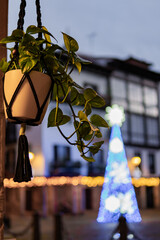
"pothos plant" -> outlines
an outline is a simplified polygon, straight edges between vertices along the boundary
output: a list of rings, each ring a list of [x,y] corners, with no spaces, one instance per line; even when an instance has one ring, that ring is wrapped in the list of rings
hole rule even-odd
[[[50,113],[48,119],[48,127],[57,127],[59,131],[69,144],[76,145],[80,153],[81,157],[90,162],[94,161],[93,155],[99,151],[104,141],[101,141],[102,135],[99,127],[109,128],[107,122],[100,116],[96,114],[91,115],[92,111],[92,108],[100,108],[104,106],[105,102],[103,98],[97,94],[97,92],[90,88],[85,89],[74,81],[71,76],[72,71],[76,68],[81,73],[82,64],[88,64],[89,62],[79,57],[76,53],[79,48],[77,41],[69,35],[62,32],[65,48],[60,47],[54,37],[45,27],[39,28],[32,25],[27,28],[25,33],[23,30],[17,29],[12,32],[11,36],[4,38],[0,41],[1,44],[16,43],[19,49],[9,48],[11,52],[10,56],[11,60],[8,62],[3,58],[0,63],[0,68],[4,73],[9,70],[20,69],[24,73],[29,72],[33,70],[49,74],[54,82],[53,89],[52,100],[55,100],[56,106]],[[61,130],[61,126],[68,123],[71,119],[69,115],[64,115],[60,105],[66,103],[67,103],[72,113],[72,122],[75,130],[69,136],[65,136],[64,132]],[[82,107],[76,114],[75,110],[75,106]],[[40,31],[43,35],[43,38],[38,38],[37,35]],[[72,142],[72,137],[76,135],[76,140]],[[51,37],[52,37],[55,43],[51,42]],[[18,50],[18,54],[14,53]],[[89,152],[92,154],[87,154]]]

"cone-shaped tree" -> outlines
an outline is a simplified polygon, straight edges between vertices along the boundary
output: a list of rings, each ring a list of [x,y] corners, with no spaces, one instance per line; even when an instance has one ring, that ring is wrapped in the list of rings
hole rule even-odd
[[[141,218],[138,207],[134,189],[133,187],[129,170],[126,156],[120,128],[122,121],[124,121],[124,114],[121,114],[121,122],[119,116],[115,116],[112,111],[113,110],[120,111],[119,107],[114,105],[112,109],[110,107],[110,115],[114,115],[114,119],[116,117],[117,121],[114,122],[112,126],[110,139],[109,144],[109,149],[108,153],[107,164],[105,172],[105,178],[102,190],[100,202],[100,206],[98,215],[97,220],[99,222],[117,222],[119,218],[122,214],[126,218],[127,222],[140,222]]]

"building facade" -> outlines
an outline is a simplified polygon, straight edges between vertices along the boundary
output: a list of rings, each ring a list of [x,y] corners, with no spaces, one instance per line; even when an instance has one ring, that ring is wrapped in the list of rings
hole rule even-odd
[[[81,74],[76,71],[72,73],[72,78],[79,84],[84,87],[91,87],[97,91],[106,101],[106,106],[117,104],[123,107],[125,112],[125,121],[121,129],[128,161],[129,162],[133,156],[140,156],[142,161],[139,167],[143,177],[160,176],[160,121],[159,117],[160,107],[160,74],[151,70],[151,65],[147,63],[131,58],[124,60],[109,58],[97,58],[87,57],[93,64],[83,66]],[[31,163],[33,168],[33,172],[34,176],[59,176],[63,175],[67,176],[86,175],[97,176],[104,175],[107,157],[110,130],[102,129],[104,143],[102,147],[102,151],[95,155],[95,163],[89,163],[82,159],[79,152],[76,147],[70,146],[62,137],[56,128],[47,128],[47,120],[49,112],[56,105],[52,101],[49,106],[45,117],[42,124],[37,127],[28,127],[26,134],[28,138],[30,149],[35,155]],[[154,189],[148,186],[146,189],[142,189],[140,195],[142,196],[144,192],[147,199],[146,206],[154,206]],[[62,126],[62,130],[69,136],[72,131],[72,126],[70,122],[66,125]],[[99,113],[103,118],[105,114],[105,108],[103,109],[94,109],[94,113]],[[63,103],[62,108],[64,114],[72,115]],[[6,163],[9,157],[6,154]],[[159,202],[156,206],[160,206]],[[77,106],[77,111],[80,109]]]
[[[140,167],[143,176],[156,176],[160,174],[160,166],[159,161],[160,153],[159,149],[160,145],[159,114],[159,106],[160,102],[159,85],[160,74],[150,70],[150,65],[146,63],[131,58],[124,61],[118,59],[96,58],[90,58],[92,64],[84,67],[82,73],[74,72],[71,77],[84,87],[91,87],[96,90],[99,94],[105,98],[106,102],[106,106],[114,104],[117,104],[123,107],[125,112],[125,121],[122,127],[122,134],[126,149],[127,159],[129,160],[134,156],[140,156],[142,160]],[[47,113],[42,125],[38,130],[42,135],[38,137],[41,139],[42,149],[42,154],[45,160],[45,175],[48,176],[59,174],[65,174],[74,175],[78,174],[87,175],[103,175],[107,157],[109,135],[111,131],[102,129],[103,137],[105,142],[99,154],[95,155],[96,161],[95,163],[90,164],[81,159],[79,152],[75,147],[69,146],[57,131],[56,128],[47,128],[47,117],[49,112],[54,106],[54,102],[50,103]],[[68,136],[71,131],[71,125],[70,123],[62,128]],[[94,111],[104,117],[105,113],[105,109],[95,109]],[[64,113],[70,114],[64,104],[63,109]],[[32,145],[32,136],[29,142],[34,149],[35,139]],[[79,109],[77,106],[77,112]]]

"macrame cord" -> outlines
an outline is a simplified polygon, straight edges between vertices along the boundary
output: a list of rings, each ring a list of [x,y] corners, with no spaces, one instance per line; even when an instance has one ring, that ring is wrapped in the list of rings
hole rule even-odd
[[[50,94],[53,87],[53,78],[51,74],[47,71],[52,81],[51,88],[50,88],[46,97],[41,107],[32,81],[32,80],[30,76],[30,72],[26,73],[24,73],[11,99],[9,103],[7,102],[3,87],[3,94],[4,100],[6,107],[6,111],[9,119],[10,119],[16,123],[21,124],[20,132],[19,133],[18,150],[18,154],[16,170],[14,180],[16,182],[30,181],[32,176],[32,172],[29,158],[28,143],[27,138],[25,135],[26,124],[29,125],[36,126],[41,117],[41,115],[48,99]],[[37,109],[37,113],[35,119],[27,119],[23,120],[12,115],[12,107],[15,100],[22,86],[25,81],[28,81],[29,84],[31,89],[36,103]],[[23,30],[25,12],[26,2],[25,0],[21,0],[20,8],[19,17],[17,24],[17,29],[19,29]],[[42,29],[41,15],[40,6],[40,2],[41,1],[37,0],[35,2],[36,6],[37,18],[37,26]],[[13,52],[12,51],[13,56],[7,71],[9,71],[14,59],[15,60],[18,61],[19,57],[18,48],[18,43],[16,43]],[[38,34],[38,38],[42,39],[42,34],[40,31]],[[3,85],[4,85],[5,78],[3,76],[2,81],[3,79]],[[43,47],[41,44],[40,48],[43,49]]]

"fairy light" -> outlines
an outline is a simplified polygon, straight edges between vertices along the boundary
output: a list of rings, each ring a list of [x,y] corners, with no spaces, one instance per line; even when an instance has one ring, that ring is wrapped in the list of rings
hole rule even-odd
[[[138,178],[132,178],[132,183],[135,187],[148,186],[148,187],[155,186],[159,186],[160,184],[160,179],[158,178],[142,178],[136,179]]]
[[[141,162],[141,158],[138,156],[133,157],[131,159],[131,163],[135,166],[139,166]]]
[[[33,152],[29,152],[29,158],[31,162],[33,160],[35,156]]]
[[[104,181],[104,177],[99,176],[95,177],[86,176],[68,177],[63,176],[61,177],[52,177],[48,178],[44,177],[35,177],[29,182],[21,182],[23,183],[14,182],[12,178],[10,179],[5,178],[4,181],[4,187],[7,188],[14,188],[31,187],[35,187],[52,186],[56,186],[71,185],[76,186],[80,185],[90,187],[100,187],[103,185]],[[155,177],[156,178],[143,178],[135,179],[137,178],[132,178],[132,183],[135,187],[148,186],[159,186],[160,184],[160,179]]]

